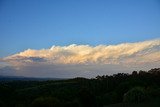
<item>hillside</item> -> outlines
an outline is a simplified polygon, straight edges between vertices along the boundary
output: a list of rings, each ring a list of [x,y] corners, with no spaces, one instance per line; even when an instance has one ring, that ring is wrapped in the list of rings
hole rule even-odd
[[[78,78],[63,80],[43,80],[45,81],[32,80],[28,81],[24,79],[23,81],[14,79],[14,81],[0,81],[0,107],[104,107],[121,107],[125,105],[125,107],[142,107],[148,105],[153,106],[151,107],[156,107],[160,106],[160,68],[156,68],[148,71],[133,71],[132,74],[119,73],[110,76],[106,75],[102,76],[98,76],[95,78],[89,79],[78,77]]]

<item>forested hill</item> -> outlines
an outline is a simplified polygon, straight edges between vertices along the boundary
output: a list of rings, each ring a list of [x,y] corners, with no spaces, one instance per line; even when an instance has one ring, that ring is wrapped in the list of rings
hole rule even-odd
[[[126,104],[126,107],[150,107],[148,106],[156,107],[160,107],[160,68],[155,68],[148,71],[133,71],[132,74],[120,73],[109,76],[107,75],[102,76],[98,76],[95,78],[90,79],[82,78],[78,78],[63,80],[51,80],[39,81],[35,80],[29,81],[21,81],[17,80],[11,81],[0,81],[0,107],[105,107],[112,107],[113,104],[116,107],[122,107],[123,104]]]

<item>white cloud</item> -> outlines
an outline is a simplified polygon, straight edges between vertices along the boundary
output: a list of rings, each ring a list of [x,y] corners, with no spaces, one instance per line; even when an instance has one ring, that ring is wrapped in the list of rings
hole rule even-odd
[[[81,64],[79,63],[85,64],[92,63],[111,64],[116,64],[128,62],[134,62],[136,61],[137,64],[142,62],[146,62],[156,61],[160,59],[160,55],[158,55],[160,52],[160,40],[151,40],[153,41],[149,41],[134,43],[126,43],[115,45],[100,45],[93,47],[94,46],[84,45],[77,45],[75,44],[67,46],[59,47],[61,46],[54,46],[49,49],[36,50],[30,49],[24,51],[14,55],[4,58],[6,60],[17,60],[32,61],[36,61],[36,62],[44,59],[53,63],[70,64]],[[135,58],[139,58],[137,59],[135,60]]]
[[[17,70],[25,71],[24,76],[27,75],[33,75],[33,69],[36,75],[37,70],[41,71],[40,76],[44,73],[47,77],[48,74],[55,74],[60,76],[59,74],[68,76],[85,75],[88,77],[93,74],[95,75],[107,71],[111,71],[114,73],[120,71],[124,72],[132,68],[135,69],[147,68],[152,67],[158,67],[160,64],[160,41],[158,38],[157,40],[153,40],[141,42],[133,43],[126,43],[115,45],[100,45],[96,46],[82,45],[78,45],[74,44],[67,46],[54,46],[49,49],[45,49],[37,50],[29,49],[11,56],[6,57],[2,59],[4,61],[12,65],[14,67],[19,69]],[[120,69],[121,66],[121,71]]]

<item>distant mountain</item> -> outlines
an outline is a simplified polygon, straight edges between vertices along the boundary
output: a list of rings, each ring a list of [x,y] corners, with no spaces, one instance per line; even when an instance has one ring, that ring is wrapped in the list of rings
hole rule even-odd
[[[41,81],[54,80],[63,80],[67,78],[43,78],[31,77],[17,76],[4,76],[0,75],[0,81]]]

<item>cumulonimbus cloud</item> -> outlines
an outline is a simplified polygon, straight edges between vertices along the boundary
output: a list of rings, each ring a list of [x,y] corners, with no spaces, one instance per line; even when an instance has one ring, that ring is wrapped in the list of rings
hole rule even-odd
[[[47,49],[43,49],[39,50],[29,49],[19,53],[6,57],[2,59],[3,61],[8,63],[12,66],[17,70],[21,69],[22,70],[27,69],[30,73],[32,67],[35,71],[35,67],[36,69],[41,68],[41,71],[43,68],[47,69],[48,67],[50,71],[57,69],[60,71],[64,71],[65,73],[65,70],[72,71],[72,70],[76,71],[77,69],[83,71],[89,71],[94,70],[94,69],[99,67],[99,70],[104,71],[104,69],[110,68],[109,66],[117,65],[120,66],[133,66],[137,67],[139,66],[156,67],[160,64],[160,39],[156,39],[156,40],[145,41],[141,42],[131,43],[124,43],[116,45],[100,45],[96,46],[82,45],[78,45],[74,44],[67,46],[52,46],[51,48]],[[54,65],[54,68],[50,67]],[[116,67],[112,67],[113,70]],[[86,65],[88,65],[88,69],[87,67]],[[42,68],[42,66],[46,66],[44,67]],[[98,68],[97,71],[98,73]]]
[[[31,62],[40,62],[47,61],[51,63],[64,64],[91,64],[95,63],[102,64],[110,64],[129,63],[135,63],[139,64],[140,63],[151,62],[155,62],[160,60],[160,40],[150,40],[152,41],[148,41],[133,43],[126,43],[115,45],[100,45],[96,46],[82,45],[78,45],[74,44],[67,46],[53,46],[49,49],[45,49],[37,50],[29,49],[14,55],[4,58],[4,60],[19,60]]]

